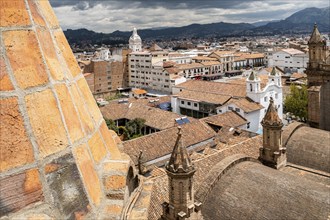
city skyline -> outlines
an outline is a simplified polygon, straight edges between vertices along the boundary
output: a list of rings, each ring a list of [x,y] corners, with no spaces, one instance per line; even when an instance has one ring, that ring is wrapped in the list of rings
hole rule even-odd
[[[320,8],[329,7],[329,2],[324,0],[310,1],[279,1],[269,0],[263,1],[253,0],[245,1],[241,0],[229,1],[217,1],[213,0],[203,1],[190,1],[174,0],[165,2],[160,0],[153,1],[145,0],[135,1],[131,0],[123,1],[116,0],[96,1],[80,1],[74,0],[60,1],[50,0],[51,3],[63,29],[71,29],[86,28],[98,32],[110,33],[117,30],[124,31],[130,31],[134,27],[139,29],[165,27],[178,27],[196,23],[202,24],[220,22],[239,23],[243,22],[250,23],[261,21],[279,20],[284,19],[294,13],[305,8],[312,7],[316,7]]]

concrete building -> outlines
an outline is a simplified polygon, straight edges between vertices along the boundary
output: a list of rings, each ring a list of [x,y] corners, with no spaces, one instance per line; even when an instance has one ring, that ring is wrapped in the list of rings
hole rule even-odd
[[[322,38],[318,30],[315,24],[313,32],[308,43],[309,49],[309,60],[307,70],[306,70],[308,86],[308,119],[310,126],[326,130],[330,130],[330,118],[329,114],[330,110],[330,54],[330,47],[326,45],[326,41]]]
[[[305,71],[307,67],[308,58],[308,54],[296,49],[289,48],[287,49],[283,49],[273,53],[272,57],[272,61],[268,61],[268,63],[272,63],[273,65],[278,67],[282,69],[286,72],[291,72],[289,73],[297,72],[301,73]]]

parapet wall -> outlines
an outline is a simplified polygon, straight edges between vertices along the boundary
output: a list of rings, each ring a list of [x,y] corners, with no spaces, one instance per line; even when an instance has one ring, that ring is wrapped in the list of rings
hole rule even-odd
[[[113,131],[109,131],[98,108],[51,7],[47,0],[0,0],[0,42],[1,46],[0,57],[0,144],[1,148],[0,159],[0,217],[6,216],[22,219],[36,218],[71,219],[87,216],[100,216],[107,212],[114,216],[119,216],[124,202],[128,195],[127,190],[127,175],[130,165],[130,159],[119,151],[118,147],[122,143]]]

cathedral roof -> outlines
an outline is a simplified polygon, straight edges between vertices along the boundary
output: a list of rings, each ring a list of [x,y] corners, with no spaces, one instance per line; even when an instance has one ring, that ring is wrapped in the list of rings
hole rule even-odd
[[[309,43],[318,43],[323,41],[322,37],[317,27],[317,24],[315,24],[314,27],[314,29],[310,38]]]
[[[173,173],[188,173],[194,170],[194,168],[191,161],[188,153],[187,150],[182,141],[182,136],[181,127],[178,127],[178,136],[174,147],[169,161],[166,165],[165,168],[169,171]]]
[[[219,175],[213,177],[211,189],[208,193],[204,202],[198,195],[196,199],[203,203],[202,213],[204,220],[213,219],[327,219],[329,213],[328,211],[330,207],[329,190],[326,184],[308,180],[304,175],[309,175],[304,173],[296,174],[288,173],[270,168],[255,162],[248,161],[244,161],[235,165],[227,171],[225,175],[221,175],[221,169],[218,169]],[[206,184],[208,183],[206,176]]]
[[[274,105],[274,101],[272,97],[270,99],[270,103],[266,113],[261,123],[262,123],[262,125],[279,126],[283,126],[282,120],[279,118],[278,114]]]
[[[301,166],[307,167],[311,169],[318,170],[325,172],[330,173],[330,144],[329,146],[330,138],[330,132],[319,129],[308,127],[304,124],[295,122],[287,126],[283,130],[283,146],[287,148],[287,158],[288,162]]]

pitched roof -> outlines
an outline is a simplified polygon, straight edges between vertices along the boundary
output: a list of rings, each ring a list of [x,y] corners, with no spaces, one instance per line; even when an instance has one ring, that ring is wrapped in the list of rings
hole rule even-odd
[[[168,159],[171,153],[176,142],[177,136],[177,126],[154,133],[131,140],[123,142],[123,151],[129,155],[135,164],[137,164],[137,158],[139,153],[142,149],[143,153],[144,162],[153,161],[147,164],[154,164],[163,165]],[[182,125],[182,130],[184,134],[182,137],[182,142],[183,146],[187,147],[201,143],[206,140],[212,139],[216,134],[212,129],[201,121],[196,120],[186,124]]]
[[[259,110],[265,108],[260,104],[255,102],[248,98],[241,98],[237,99],[232,99],[226,104],[234,104],[241,109],[246,113],[247,113]]]
[[[200,68],[204,67],[202,64],[198,63],[192,63],[188,64],[178,64],[177,67],[181,70],[192,69],[196,68]]]
[[[207,123],[222,127],[225,126],[235,127],[239,127],[243,125],[247,124],[247,120],[235,112],[225,112],[227,113],[219,114],[211,116],[201,119],[203,121]]]
[[[178,127],[178,129],[177,138],[171,154],[171,156],[168,162],[165,166],[166,170],[167,170],[173,173],[189,173],[194,170],[194,168],[191,162],[189,155],[187,151],[186,146],[184,146],[182,138],[182,134],[181,127]]]
[[[217,59],[215,58],[204,56],[196,56],[191,58],[194,60],[200,60],[198,61],[204,60],[213,61],[217,61]]]
[[[201,62],[202,65],[207,66],[219,65],[222,64],[218,61],[208,61],[206,62]]]
[[[217,94],[232,96],[235,97],[245,97],[246,95],[246,85],[241,83],[229,82],[214,82],[208,81],[194,80],[190,80],[188,81],[177,85],[176,88],[181,88],[186,90]]]
[[[218,104],[222,105],[228,101],[231,97],[232,96],[219,94],[210,93],[199,91],[183,90],[183,91],[177,94],[178,98],[188,100],[199,102],[205,102],[214,104]]]
[[[127,119],[132,120],[136,118],[142,118],[146,120],[145,125],[146,125],[159,130],[163,130],[167,128],[174,127],[176,124],[175,119],[181,117],[180,115],[172,112],[162,110],[158,108],[151,107],[144,104],[137,103],[117,103],[113,102],[101,108],[100,108],[102,113],[105,118],[114,120],[123,119]],[[196,120],[191,118],[191,121]]]

